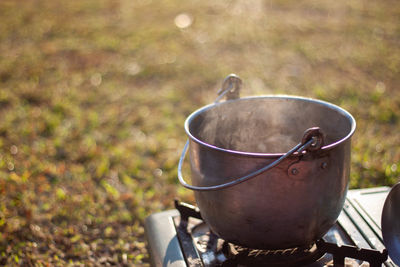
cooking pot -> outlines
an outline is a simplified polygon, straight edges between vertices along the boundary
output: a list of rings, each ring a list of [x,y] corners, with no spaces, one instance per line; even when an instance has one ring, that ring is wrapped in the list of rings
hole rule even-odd
[[[182,186],[194,190],[196,201],[203,218],[213,232],[228,242],[252,248],[267,249],[281,249],[308,246],[323,236],[334,224],[342,209],[347,192],[350,168],[351,137],[356,129],[356,122],[350,113],[333,104],[318,100],[295,96],[274,95],[239,98],[240,78],[232,74],[225,79],[219,96],[214,103],[199,109],[190,115],[185,122],[185,129],[189,139],[183,150],[178,167],[178,176]],[[191,170],[191,184],[187,183],[182,176],[182,167],[187,150],[189,150]],[[226,94],[227,100],[223,102],[218,102]]]

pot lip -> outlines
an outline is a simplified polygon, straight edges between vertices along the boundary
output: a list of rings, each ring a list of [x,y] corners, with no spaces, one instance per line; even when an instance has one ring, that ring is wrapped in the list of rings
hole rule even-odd
[[[212,103],[202,107],[196,110],[187,117],[184,124],[185,131],[189,138],[197,143],[202,145],[211,149],[238,155],[246,156],[265,157],[279,157],[285,154],[287,152],[277,153],[263,153],[249,152],[226,149],[212,145],[201,140],[193,136],[189,129],[190,122],[201,113],[217,105],[221,105],[228,102],[234,101],[238,101],[255,99],[270,98],[275,99],[298,100],[315,103],[322,105],[335,110],[343,115],[348,118],[351,124],[351,129],[347,135],[336,142],[327,145],[320,148],[320,151],[326,151],[332,149],[337,146],[346,141],[354,134],[356,127],[356,122],[353,116],[349,112],[342,108],[336,105],[322,100],[311,98],[299,96],[291,95],[277,95],[271,95],[249,96],[217,103]],[[295,155],[299,154],[296,151],[294,154]]]

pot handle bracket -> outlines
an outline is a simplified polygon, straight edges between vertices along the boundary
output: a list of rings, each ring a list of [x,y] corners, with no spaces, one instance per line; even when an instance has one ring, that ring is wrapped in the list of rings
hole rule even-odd
[[[217,93],[218,95],[214,102],[214,103],[218,103],[226,94],[226,100],[232,100],[240,98],[240,90],[242,86],[242,81],[238,75],[234,74],[229,74],[224,80],[220,89]]]

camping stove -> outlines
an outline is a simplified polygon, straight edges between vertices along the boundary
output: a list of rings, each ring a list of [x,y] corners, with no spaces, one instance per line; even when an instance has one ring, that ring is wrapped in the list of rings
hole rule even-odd
[[[387,251],[383,244],[381,230],[381,215],[384,202],[390,188],[386,187],[350,190],[342,211],[336,223],[322,239],[306,247],[302,247],[272,250],[261,250],[241,247],[224,241],[211,232],[208,226],[202,219],[198,208],[175,200],[176,209],[152,214],[147,218],[145,226],[152,266],[172,266],[176,267],[185,266],[203,266],[207,267],[216,266],[340,266],[397,266],[388,258]]]

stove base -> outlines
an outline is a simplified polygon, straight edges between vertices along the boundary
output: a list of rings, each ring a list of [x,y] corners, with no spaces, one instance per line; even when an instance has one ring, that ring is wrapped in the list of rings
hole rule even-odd
[[[145,227],[152,266],[170,266],[174,267],[195,266],[224,266],[230,262],[223,253],[218,253],[210,252],[201,247],[201,235],[193,236],[184,229],[190,229],[191,224],[196,225],[202,223],[200,215],[197,211],[191,211],[189,206],[189,211],[193,213],[188,216],[199,218],[183,218],[180,221],[180,212],[177,210],[170,210],[150,215],[146,220]],[[385,252],[380,227],[380,218],[384,201],[390,189],[387,187],[377,187],[379,188],[350,190],[347,195],[347,198],[343,210],[338,219],[338,221],[323,238],[324,242],[334,243],[336,247],[345,246],[362,248],[365,250],[377,250],[379,255],[385,256]],[[313,263],[300,263],[293,266],[333,266],[333,256],[329,252]],[[360,266],[362,261],[346,258],[346,266]],[[389,259],[381,266],[396,266]],[[343,259],[335,259],[337,265],[338,260],[344,263],[344,256]]]

